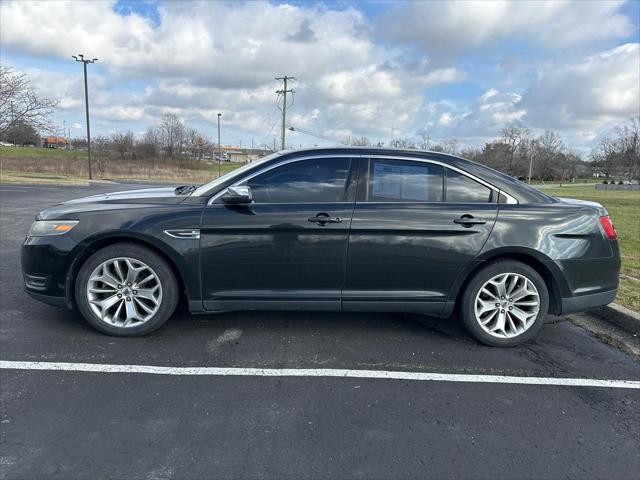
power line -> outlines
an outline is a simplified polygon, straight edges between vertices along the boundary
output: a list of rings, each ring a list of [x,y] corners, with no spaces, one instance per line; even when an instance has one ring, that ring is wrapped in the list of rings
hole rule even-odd
[[[317,134],[308,130],[299,128],[300,127],[295,127],[291,125],[286,125],[287,129],[294,132],[297,132],[315,137],[335,144],[340,143],[335,141],[335,140],[325,136]]]
[[[283,89],[275,91],[279,95],[283,95],[282,115],[281,126],[281,149],[284,150],[285,148],[285,133],[286,129],[285,126],[286,120],[287,98],[287,93],[294,93],[293,89],[287,89],[287,84],[289,80],[293,81],[297,79],[286,75],[282,77],[276,77],[275,80],[283,80]]]

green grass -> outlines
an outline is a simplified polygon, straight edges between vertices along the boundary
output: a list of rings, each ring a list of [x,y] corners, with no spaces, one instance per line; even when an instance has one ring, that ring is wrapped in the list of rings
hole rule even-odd
[[[85,159],[87,158],[87,154],[86,150],[73,150],[55,149],[32,147],[10,147],[0,146],[0,157],[5,158],[64,158]]]
[[[621,281],[620,288],[616,302],[633,310],[640,312],[640,274],[640,192],[596,190],[594,186],[547,189],[542,190],[549,195],[581,199],[598,202],[607,209],[617,231],[622,260]]]

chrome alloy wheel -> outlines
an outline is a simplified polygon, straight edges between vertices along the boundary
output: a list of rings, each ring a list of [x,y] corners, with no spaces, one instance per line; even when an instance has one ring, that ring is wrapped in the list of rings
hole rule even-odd
[[[101,320],[111,325],[119,327],[136,327],[150,320],[159,310],[162,300],[162,286],[156,273],[146,264],[136,259],[125,257],[118,257],[106,261],[97,266],[91,274],[87,283],[86,294],[90,308]]]
[[[495,276],[484,284],[476,296],[474,304],[475,319],[484,331],[497,338],[511,338],[519,336],[530,328],[534,324],[540,309],[540,299],[538,291],[533,282],[523,275],[516,273],[504,273]]]

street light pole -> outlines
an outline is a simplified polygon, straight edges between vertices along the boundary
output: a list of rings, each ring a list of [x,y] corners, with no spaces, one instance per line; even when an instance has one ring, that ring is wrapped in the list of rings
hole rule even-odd
[[[218,124],[217,122],[218,134],[218,162],[219,166],[218,173],[218,177],[222,176],[221,175],[221,162],[222,156],[221,158],[222,149],[221,151],[220,128],[220,120],[222,115],[223,114],[219,113],[217,114],[217,118]]]
[[[98,60],[97,58],[89,59],[85,59],[83,54],[79,54],[76,56],[71,56],[78,62],[83,62],[84,80],[85,103],[87,134],[88,169],[89,179],[92,179],[91,147],[90,127],[89,114],[88,92],[87,71],[87,64],[94,63]]]

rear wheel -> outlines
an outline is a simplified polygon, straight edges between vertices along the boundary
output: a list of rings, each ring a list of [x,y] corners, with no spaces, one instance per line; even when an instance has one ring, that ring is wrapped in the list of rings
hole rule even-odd
[[[468,284],[462,296],[460,312],[464,325],[475,338],[486,345],[507,347],[518,345],[532,338],[541,328],[548,310],[548,290],[544,281],[537,271],[522,262],[504,260],[493,263],[477,272]]]
[[[82,265],[76,282],[75,295],[79,310],[90,324],[104,333],[120,336],[135,336],[147,334],[161,326],[174,312],[178,299],[178,285],[171,268],[161,257],[151,250],[134,244],[121,243],[109,246],[95,253]]]

